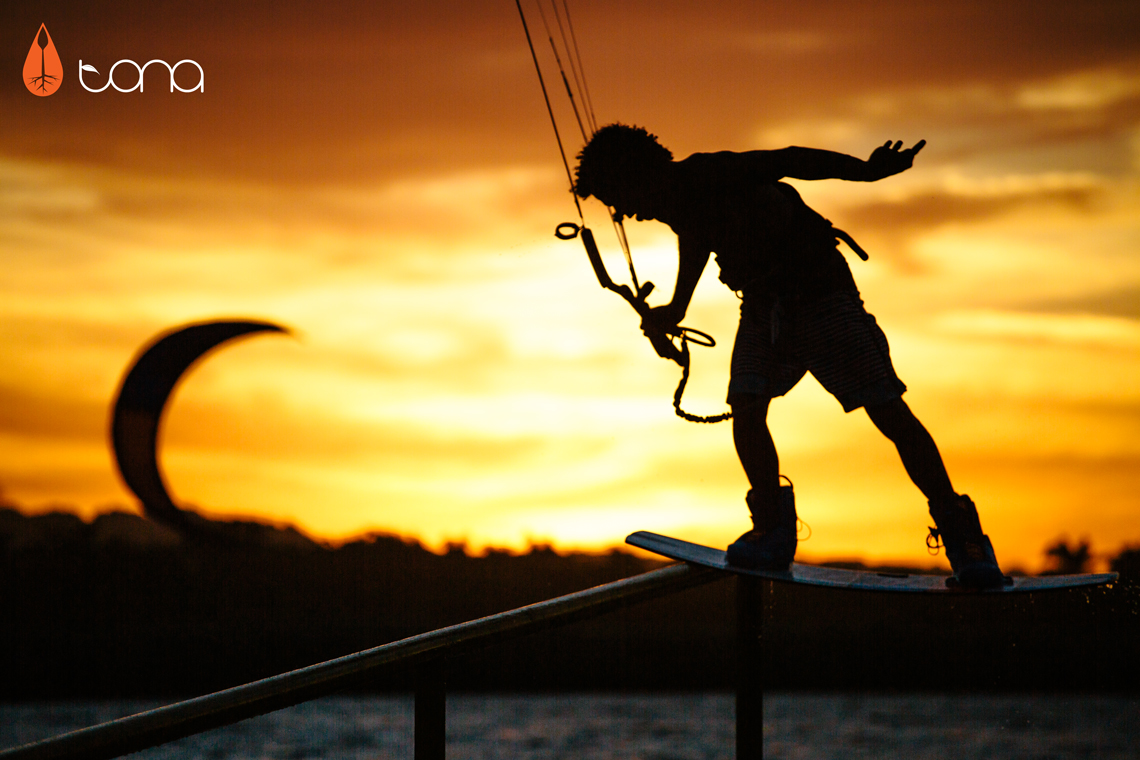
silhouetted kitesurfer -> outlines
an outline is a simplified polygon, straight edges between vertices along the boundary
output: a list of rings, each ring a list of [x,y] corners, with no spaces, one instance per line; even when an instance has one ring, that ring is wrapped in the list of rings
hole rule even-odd
[[[867,160],[829,151],[796,147],[767,151],[699,153],[679,161],[643,128],[614,124],[598,130],[579,154],[575,190],[582,199],[593,196],[614,209],[616,219],[661,220],[677,233],[680,259],[672,301],[649,310],[641,325],[648,335],[659,335],[681,323],[710,254],[715,254],[722,281],[741,296],[741,317],[732,356],[728,400],[733,412],[735,446],[751,486],[746,498],[754,526],[728,548],[729,561],[739,566],[786,571],[796,552],[796,514],[791,486],[780,487],[778,457],[766,420],[771,398],[784,395],[809,371],[849,411],[863,407],[876,427],[895,444],[908,474],[929,501],[933,541],[942,541],[958,583],[971,588],[999,586],[1004,579],[970,497],[955,492],[933,439],[902,398],[906,388],[891,364],[886,337],[867,311],[837,241],[842,239],[864,256],[853,240],[805,204],[795,189],[780,179],[874,181],[908,170],[925,141],[907,149],[891,141],[875,149]]]

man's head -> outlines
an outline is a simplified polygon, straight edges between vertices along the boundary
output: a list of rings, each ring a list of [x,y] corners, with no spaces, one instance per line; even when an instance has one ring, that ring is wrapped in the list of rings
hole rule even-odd
[[[599,129],[578,155],[579,162],[576,172],[575,192],[582,198],[593,196],[621,211],[639,210],[633,207],[660,178],[662,169],[672,161],[672,153],[657,141],[656,137],[642,128],[615,123]]]

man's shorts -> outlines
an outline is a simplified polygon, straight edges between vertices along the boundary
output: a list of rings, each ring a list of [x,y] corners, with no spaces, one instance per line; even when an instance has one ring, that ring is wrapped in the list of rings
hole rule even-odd
[[[732,354],[728,402],[740,401],[742,393],[770,397],[786,395],[808,371],[842,404],[846,412],[891,401],[905,393],[906,385],[897,377],[891,362],[886,338],[873,316],[866,312],[857,292],[840,292],[812,299],[772,298],[746,296],[741,308],[741,319]]]

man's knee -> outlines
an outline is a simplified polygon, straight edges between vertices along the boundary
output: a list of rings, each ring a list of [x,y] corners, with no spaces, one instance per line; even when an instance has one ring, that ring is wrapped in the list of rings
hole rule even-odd
[[[879,404],[869,405],[864,407],[870,419],[881,432],[893,441],[903,436],[909,436],[916,427],[921,428],[921,424],[902,398],[898,398]]]
[[[753,417],[757,415],[766,417],[771,398],[761,394],[737,392],[729,395],[728,402],[732,409],[734,418]]]

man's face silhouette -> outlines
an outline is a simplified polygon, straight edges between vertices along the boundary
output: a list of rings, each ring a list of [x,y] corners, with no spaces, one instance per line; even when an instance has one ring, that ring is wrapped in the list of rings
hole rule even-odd
[[[616,221],[628,217],[643,221],[657,218],[654,200],[657,194],[653,185],[642,177],[629,176],[614,184],[598,196],[602,202],[614,209],[614,214]]]

